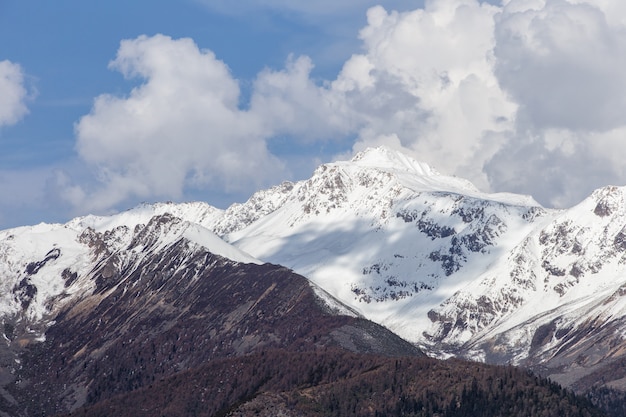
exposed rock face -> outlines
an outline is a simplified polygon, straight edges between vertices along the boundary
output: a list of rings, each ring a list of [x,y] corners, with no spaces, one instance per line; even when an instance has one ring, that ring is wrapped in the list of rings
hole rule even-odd
[[[179,355],[200,351],[207,357],[241,354],[272,346],[311,346],[332,344],[355,350],[392,351],[403,344],[382,342],[389,334],[378,328],[337,319],[330,311],[360,315],[386,326],[437,357],[458,356],[495,363],[527,365],[581,391],[596,383],[623,388],[626,303],[626,188],[605,187],[569,210],[547,210],[525,196],[481,193],[465,180],[440,175],[428,166],[384,148],[362,152],[351,161],[322,165],[309,180],[283,184],[255,194],[250,200],[222,211],[201,203],[144,205],[112,217],[85,216],[63,225],[43,225],[0,232],[0,310],[6,343],[0,343],[0,379],[26,388],[36,380],[16,371],[16,363],[27,350],[31,362],[52,382],[48,369],[64,366],[70,376],[75,362],[94,373],[103,371],[96,364],[106,362],[107,352],[115,352],[126,366],[117,370],[109,394],[145,382],[157,372],[173,372],[191,362]],[[105,395],[84,379],[49,388],[69,408]],[[123,376],[147,349],[159,358],[142,372],[134,371],[131,384]],[[66,347],[64,363],[47,363],[44,346]],[[316,284],[312,291],[301,277],[293,278],[286,269],[261,264],[259,260],[287,266]],[[0,403],[16,404],[16,394],[0,391]],[[76,328],[84,342],[62,339]],[[258,278],[264,279],[244,291],[237,288]],[[275,299],[281,307],[261,307]],[[126,338],[128,332],[142,336]]]
[[[604,353],[582,354],[610,362],[626,346],[621,331],[610,336],[626,315],[626,304],[623,298],[626,270],[626,189],[612,186],[599,189],[579,205],[567,210],[549,210],[522,196],[481,193],[466,181],[440,175],[425,165],[387,149],[378,149],[365,151],[351,161],[328,164],[318,168],[310,179],[263,193],[263,201],[272,201],[263,209],[256,206],[255,213],[267,213],[252,222],[245,222],[224,237],[231,243],[261,259],[291,267],[367,317],[386,326],[438,356],[456,355],[499,363],[518,363],[543,369],[566,384],[578,387],[577,380],[591,381],[597,365],[593,360],[578,360],[582,341],[594,337],[607,341]]]
[[[626,251],[622,244],[623,231],[626,226],[626,192],[624,188],[608,187],[597,191],[580,205],[551,217],[549,222],[542,223],[515,248],[500,268],[483,275],[482,285],[484,289],[479,297],[475,288],[458,294],[445,302],[449,311],[458,311],[456,318],[468,311],[477,311],[473,301],[487,296],[492,306],[482,314],[488,318],[475,338],[456,348],[458,352],[483,352],[483,359],[494,362],[510,361],[540,370],[555,380],[581,391],[598,384],[624,390],[626,386],[623,382],[626,337],[622,329],[626,318],[626,304],[625,293]],[[498,280],[497,273],[511,278]],[[459,300],[466,300],[471,306],[464,306]]]
[[[403,355],[420,354],[416,348],[380,326],[355,316],[339,315],[319,297],[306,279],[281,266],[268,264],[240,263],[218,255],[189,238],[191,225],[169,214],[152,217],[146,225],[118,226],[111,230],[99,231],[89,228],[77,235],[75,243],[86,249],[85,263],[72,273],[72,268],[56,269],[71,285],[79,285],[90,290],[73,296],[66,294],[62,303],[50,309],[39,322],[47,322],[38,342],[19,347],[29,329],[5,327],[9,349],[20,362],[17,368],[7,360],[7,375],[12,375],[13,383],[5,387],[6,411],[18,415],[51,415],[95,403],[116,394],[127,392],[187,369],[193,369],[214,359],[247,354],[261,349],[281,348],[298,351],[335,346],[351,351]],[[55,270],[50,262],[61,258],[64,248],[48,253],[41,262],[27,264],[26,276]],[[22,308],[28,311],[29,292],[38,292],[27,282],[14,290]],[[60,299],[55,295],[47,301]]]

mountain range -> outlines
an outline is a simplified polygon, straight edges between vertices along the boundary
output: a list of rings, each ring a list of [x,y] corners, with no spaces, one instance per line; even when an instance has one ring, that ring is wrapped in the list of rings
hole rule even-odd
[[[167,384],[181,372],[194,372],[217,360],[224,366],[235,366],[232,357],[264,355],[281,348],[284,352],[342,351],[344,355],[374,355],[445,359],[453,357],[528,368],[580,393],[601,387],[626,392],[626,335],[623,324],[626,313],[626,188],[610,186],[597,190],[577,206],[562,210],[544,208],[530,197],[504,193],[486,194],[465,180],[440,174],[429,166],[388,148],[375,148],[359,153],[351,160],[321,165],[308,180],[280,185],[255,193],[247,202],[221,210],[202,202],[145,204],[114,216],[84,216],[62,224],[42,224],[0,231],[0,314],[5,343],[0,343],[0,411],[9,415],[52,415],[102,403],[153,384]],[[232,397],[247,404],[261,392]],[[227,400],[213,412],[236,409]],[[282,398],[273,402],[284,408],[287,396]]]
[[[575,207],[561,210],[543,208],[529,196],[482,193],[466,180],[442,175],[426,165],[385,147],[362,152],[350,161],[321,165],[309,180],[286,184],[258,193],[242,205],[235,205],[204,223],[226,241],[257,258],[292,268],[367,318],[380,323],[435,357],[457,356],[493,363],[521,365],[536,369],[560,383],[583,391],[598,383],[620,389],[626,389],[624,364],[626,297],[626,188],[609,186],[597,190]]]

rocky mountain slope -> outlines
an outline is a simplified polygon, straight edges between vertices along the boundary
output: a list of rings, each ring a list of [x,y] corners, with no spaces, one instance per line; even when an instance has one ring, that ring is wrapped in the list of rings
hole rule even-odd
[[[618,187],[601,188],[576,207],[566,210],[545,209],[527,196],[482,193],[465,180],[441,175],[430,167],[389,149],[377,148],[358,154],[353,160],[321,165],[309,180],[281,185],[254,194],[248,201],[221,211],[204,203],[143,205],[115,216],[78,218],[63,225],[40,225],[0,231],[0,311],[6,343],[0,346],[0,384],[26,386],[33,381],[18,369],[36,369],[23,363],[27,357],[46,369],[58,369],[59,364],[45,363],[43,345],[71,346],[63,358],[86,358],[98,364],[112,345],[117,350],[136,339],[125,340],[128,331],[144,332],[137,353],[159,334],[169,334],[170,327],[149,333],[154,315],[173,329],[179,318],[197,322],[190,306],[175,303],[206,303],[201,299],[222,293],[215,301],[220,309],[229,292],[197,287],[216,268],[226,275],[236,262],[256,271],[252,275],[266,276],[264,261],[284,265],[311,280],[305,287],[326,315],[337,311],[356,320],[361,316],[382,324],[436,357],[459,356],[493,363],[525,365],[582,392],[595,384],[626,390],[626,364],[623,325],[625,314],[626,189]],[[279,346],[312,337],[285,338],[244,317],[229,335],[199,332],[228,346],[225,350],[208,342],[213,352],[248,353],[250,346]],[[89,381],[75,381],[61,389],[48,378],[54,396],[62,399],[68,409],[100,398]],[[376,349],[364,330],[339,332],[324,326],[325,341],[353,349]],[[76,327],[88,329],[83,339],[106,329],[90,355],[84,355],[74,339],[61,339]],[[272,284],[242,300],[230,300],[234,310],[262,297]],[[0,400],[13,405],[19,395],[0,389]],[[186,359],[162,368],[174,373],[186,367]],[[270,334],[257,339],[247,334],[257,327]],[[211,317],[225,329],[231,319]],[[397,339],[381,351],[403,344]],[[216,256],[230,266],[220,268]],[[287,313],[296,309],[275,307]],[[114,395],[118,386],[105,395]]]
[[[362,318],[302,277],[281,266],[264,264],[232,247],[201,226],[166,213],[154,215],[153,208],[143,207],[117,216],[79,218],[65,225],[42,225],[3,232],[1,245],[4,291],[1,300],[4,339],[0,346],[2,376],[0,394],[0,412],[14,416],[52,415],[96,403],[117,394],[132,391],[164,378],[220,358],[244,355],[260,350],[281,348],[291,351],[310,351],[332,347],[349,351],[385,355],[420,355],[419,350],[386,329]]]
[[[427,358],[415,347],[379,325],[365,319],[320,288],[282,266],[265,264],[225,243],[199,224],[219,212],[202,204],[177,205],[163,204],[145,205],[116,216],[78,218],[64,225],[40,225],[1,232],[3,283],[7,291],[1,295],[4,342],[0,346],[3,361],[0,394],[0,414],[4,416],[81,415],[97,416],[152,415],[208,416],[297,415],[302,416],[384,414],[459,416],[480,408],[485,416],[496,416],[506,409],[511,416],[553,413],[600,417],[604,415],[587,401],[521,370]]]
[[[515,363],[539,368],[561,382],[582,389],[598,381],[606,365],[623,359],[625,302],[626,270],[626,189],[612,186],[597,190],[587,200],[568,210],[545,209],[527,196],[482,193],[465,180],[440,175],[430,167],[389,149],[377,148],[358,154],[353,160],[321,165],[309,180],[284,184],[256,194],[246,203],[235,205],[205,224],[225,240],[260,259],[290,267],[370,319],[384,325],[437,356],[457,355],[495,363]],[[626,389],[621,371],[608,384]]]

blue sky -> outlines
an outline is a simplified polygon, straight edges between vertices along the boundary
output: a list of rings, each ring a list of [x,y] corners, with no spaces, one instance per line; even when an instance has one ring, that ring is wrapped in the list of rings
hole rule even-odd
[[[245,11],[234,15],[215,10],[197,1],[173,1],[169,0],[123,2],[113,1],[106,4],[91,4],[81,1],[38,2],[2,0],[0,4],[1,59],[19,63],[26,73],[26,85],[36,94],[28,103],[30,113],[22,122],[2,131],[0,162],[4,168],[22,168],[72,158],[74,143],[73,124],[83,115],[88,113],[95,97],[104,92],[126,94],[132,85],[118,73],[107,68],[108,63],[114,58],[121,40],[162,33],[174,38],[191,37],[203,48],[210,49],[229,66],[235,77],[241,81],[244,88],[265,66],[281,68],[289,54],[297,51],[319,57],[316,70],[322,76],[333,76],[350,53],[349,49],[358,46],[355,34],[361,24],[365,24],[365,9],[353,21],[351,36],[340,41],[350,44],[344,50],[335,52],[323,46],[334,41],[324,30],[296,15],[290,16],[272,8]]]
[[[203,200],[220,207],[246,199],[253,191],[282,181],[306,178],[319,163],[347,157],[368,146],[384,145],[404,151],[444,173],[466,177],[484,190],[529,193],[546,206],[570,206],[604,184],[625,184],[626,130],[626,7],[617,0],[512,0],[481,2],[477,0],[373,1],[295,3],[282,0],[243,0],[234,4],[221,0],[144,1],[99,3],[76,1],[41,2],[0,0],[0,196],[0,228],[67,220],[75,215],[115,212],[144,201]]]

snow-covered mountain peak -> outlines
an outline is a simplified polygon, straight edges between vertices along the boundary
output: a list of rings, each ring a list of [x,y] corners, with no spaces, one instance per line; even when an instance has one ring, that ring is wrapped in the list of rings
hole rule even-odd
[[[91,223],[101,227],[100,229],[89,226],[83,229],[78,239],[92,247],[105,245],[108,252],[131,250],[135,253],[151,253],[165,248],[185,239],[191,243],[202,247],[215,254],[236,262],[261,264],[262,262],[223,241],[219,236],[194,220],[199,216],[189,215],[189,204],[184,204],[177,206],[170,203],[164,205],[143,205],[120,214],[108,217],[93,217]],[[169,209],[161,214],[156,214],[148,218],[145,224],[139,222],[146,213],[156,213],[165,209]],[[170,213],[173,212],[182,213],[193,220],[187,220]],[[192,210],[191,214],[197,214],[197,210]],[[103,225],[109,226],[103,229]]]
[[[594,214],[601,217],[606,217],[615,215],[619,210],[622,215],[626,209],[626,187],[609,186],[605,186],[594,191],[582,204],[594,205],[593,210]]]
[[[363,167],[388,169],[400,171],[402,170],[412,172],[417,175],[424,176],[439,176],[441,174],[427,164],[423,162],[418,161],[407,155],[384,146],[373,148],[369,148],[356,154],[350,161],[338,162],[340,164],[349,164]]]
[[[539,363],[547,356],[564,357],[570,348],[606,322],[605,330],[622,329],[611,336],[611,346],[626,346],[626,288],[626,187],[603,187],[576,206],[565,210],[544,209],[529,196],[481,193],[466,180],[441,174],[426,164],[387,148],[374,148],[357,154],[352,160],[329,163],[318,167],[309,179],[285,183],[255,193],[248,201],[220,210],[203,203],[170,203],[144,204],[113,216],[85,216],[61,225],[41,225],[0,231],[0,275],[12,278],[0,283],[0,313],[38,319],[50,313],[53,307],[91,290],[107,291],[119,284],[108,279],[148,261],[173,266],[206,251],[244,263],[265,261],[290,267],[319,287],[322,298],[332,295],[356,312],[382,324],[433,352],[467,355],[496,362]],[[214,262],[213,256],[197,262]],[[95,276],[91,282],[80,277]],[[197,274],[190,268],[189,278]]]
[[[120,226],[125,226],[131,229],[140,224],[147,224],[152,217],[166,214],[170,214],[178,218],[207,227],[215,223],[215,219],[221,217],[223,211],[203,202],[191,202],[181,203],[165,202],[163,203],[143,203],[133,208],[116,214],[105,216],[101,216],[89,215],[73,219],[66,224],[66,227],[79,231],[90,228],[100,232],[114,229]]]
[[[412,201],[421,195],[425,202],[435,202],[439,197],[447,195],[448,204],[454,204],[465,198],[477,201],[491,202],[518,207],[523,211],[528,207],[534,207],[542,211],[540,205],[530,197],[511,194],[490,194],[481,192],[470,182],[461,178],[443,175],[429,166],[397,151],[384,147],[366,149],[348,161],[340,161],[324,164],[318,167],[310,178],[295,183],[286,182],[268,189],[259,191],[243,204],[235,203],[220,215],[212,226],[206,226],[230,242],[238,241],[241,231],[256,223],[255,227],[270,228],[275,231],[271,234],[280,235],[295,232],[295,227],[319,220],[323,223],[343,222],[344,226],[349,227],[345,220],[356,219],[375,228],[402,213],[418,210]],[[447,212],[448,208],[436,207],[442,213]],[[255,232],[248,230],[247,234]]]
[[[469,180],[459,177],[442,174],[428,164],[417,160],[410,156],[384,146],[367,149],[358,153],[350,161],[339,161],[323,165],[316,170],[315,176],[332,168],[341,169],[353,176],[376,175],[373,173],[385,173],[388,180],[393,180],[402,187],[417,193],[450,193],[513,206],[542,207],[539,203],[530,196],[510,193],[490,193],[481,191]]]
[[[225,242],[211,231],[200,224],[218,211],[207,205],[193,203],[179,205],[168,203],[153,205],[142,205],[122,213],[110,216],[87,216],[75,219],[65,224],[43,224],[0,231],[0,276],[5,277],[0,282],[0,313],[7,317],[25,317],[31,323],[40,321],[71,300],[101,287],[110,275],[124,268],[132,268],[144,259],[156,256],[164,251],[174,252],[180,250],[191,257],[196,252],[209,252],[235,262],[261,264],[262,262]],[[101,278],[93,279],[94,270],[101,270]],[[178,217],[170,212],[184,215],[187,219]]]
[[[434,316],[427,313],[466,285],[516,245],[535,228],[534,220],[551,214],[530,198],[511,194],[483,194],[466,180],[440,174],[427,165],[387,148],[377,148],[364,151],[351,160],[320,165],[309,179],[256,194],[246,204],[232,207],[226,211],[232,218],[247,219],[249,213],[256,213],[251,221],[232,228],[223,238],[257,258],[291,267],[369,318],[383,323],[412,341],[423,342],[422,331],[428,327]],[[480,323],[471,332],[479,331]]]
[[[212,229],[215,233],[221,236],[237,231],[248,225],[273,212],[284,203],[291,194],[294,187],[293,183],[286,181],[279,185],[269,188],[271,189],[258,191],[251,196],[244,204],[236,203],[230,206],[217,221],[213,224]]]
[[[410,189],[415,192],[448,192],[477,195],[481,192],[469,181],[461,178],[443,175],[426,163],[417,160],[405,154],[381,145],[381,147],[367,149],[358,153],[350,161],[340,161],[324,165],[317,170],[332,167],[339,167],[350,172],[379,172],[387,174],[388,178],[398,181],[402,186]]]

